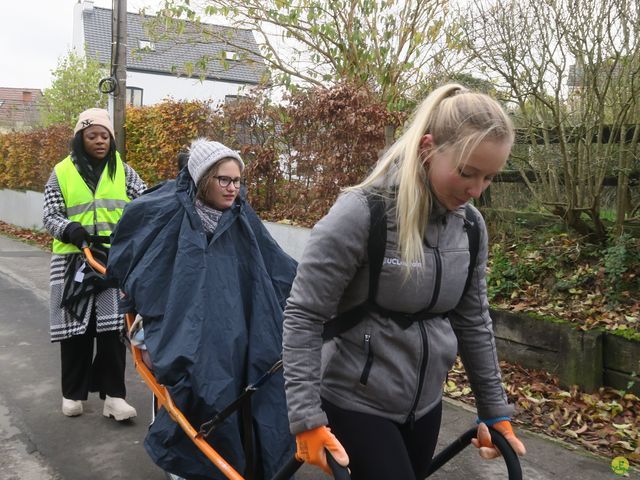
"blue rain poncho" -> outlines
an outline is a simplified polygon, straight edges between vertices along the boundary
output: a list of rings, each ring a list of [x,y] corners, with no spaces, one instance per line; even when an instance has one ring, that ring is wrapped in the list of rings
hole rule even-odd
[[[109,275],[117,278],[129,304],[144,318],[145,341],[157,380],[168,388],[175,402],[196,429],[239,396],[246,385],[254,382],[281,357],[283,309],[296,271],[296,262],[278,246],[247,202],[240,195],[233,206],[224,212],[212,237],[208,239],[194,205],[195,185],[184,168],[176,180],[168,181],[127,205],[114,234],[108,265]],[[283,377],[280,370],[251,397],[255,448],[264,478],[270,478],[294,452],[295,443],[288,427]],[[186,436],[162,408],[145,439],[145,446],[152,459],[163,469],[190,479],[221,479],[225,478]],[[240,414],[234,413],[223,422],[207,440],[241,474],[245,468]]]

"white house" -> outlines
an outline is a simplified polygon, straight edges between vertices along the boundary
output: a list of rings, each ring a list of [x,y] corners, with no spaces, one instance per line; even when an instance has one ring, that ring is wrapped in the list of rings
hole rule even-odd
[[[204,42],[181,43],[173,41],[152,41],[145,32],[144,25],[150,16],[127,12],[127,99],[128,103],[137,106],[155,104],[168,97],[178,100],[213,100],[214,105],[242,95],[244,90],[259,83],[265,72],[264,63],[255,55],[240,54],[230,44],[220,40]],[[74,6],[73,48],[78,52],[98,60],[109,68],[111,57],[112,31],[112,10],[94,6],[92,1],[84,0]],[[233,44],[246,46],[250,51],[257,52],[258,48],[252,31],[208,24],[206,28],[216,33],[212,38],[230,38]],[[185,65],[190,62],[194,65],[202,58],[210,58],[202,81],[197,73],[192,77],[176,74],[185,71]],[[226,68],[221,64],[220,58],[225,58]]]

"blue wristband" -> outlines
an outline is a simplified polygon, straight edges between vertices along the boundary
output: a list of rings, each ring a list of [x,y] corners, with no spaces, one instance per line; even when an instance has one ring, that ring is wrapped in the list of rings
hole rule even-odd
[[[478,418],[476,421],[476,424],[483,423],[484,423],[488,426],[492,426],[501,421],[511,421],[511,418],[507,416],[503,416],[501,417],[497,417],[489,419],[482,419]]]

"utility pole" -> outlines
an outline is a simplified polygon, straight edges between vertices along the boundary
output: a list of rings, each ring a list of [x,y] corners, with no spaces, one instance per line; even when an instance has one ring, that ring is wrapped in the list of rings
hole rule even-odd
[[[126,69],[127,47],[127,0],[116,0],[114,3],[114,10],[112,13],[112,40],[114,47],[112,50],[114,57],[112,61],[115,70],[114,74],[117,84],[113,97],[113,116],[116,145],[123,161],[126,161],[126,138],[125,131],[126,99]]]

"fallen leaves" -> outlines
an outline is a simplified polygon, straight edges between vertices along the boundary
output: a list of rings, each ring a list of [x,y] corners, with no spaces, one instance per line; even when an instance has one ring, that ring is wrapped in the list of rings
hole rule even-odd
[[[0,221],[0,233],[33,244],[45,250],[50,251],[51,249],[52,238],[50,234],[46,232],[22,228]]]
[[[568,390],[559,387],[557,378],[548,372],[525,369],[516,365],[501,362],[504,386],[511,402],[517,406],[513,422],[531,430],[578,445],[609,458],[624,456],[633,464],[640,465],[640,398],[633,394],[609,388],[601,388],[593,393],[582,392],[575,386]],[[449,374],[445,387],[445,395],[472,405],[476,405],[463,367],[459,358]]]

